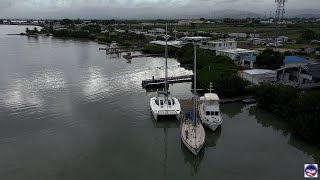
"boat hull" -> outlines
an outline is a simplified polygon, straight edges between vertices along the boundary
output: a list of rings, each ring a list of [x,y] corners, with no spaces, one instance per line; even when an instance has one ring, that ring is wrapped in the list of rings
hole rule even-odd
[[[182,141],[185,146],[186,148],[187,146],[187,148],[194,156],[198,156],[198,155],[200,152],[203,146],[203,145],[198,148],[194,148],[189,145],[184,139],[181,135],[181,137]]]
[[[153,102],[154,100],[154,98],[151,98],[150,102],[151,110],[155,120],[158,120],[159,116],[175,116],[178,121],[180,118],[181,109],[179,109],[179,111],[171,109],[172,110],[161,110],[154,108]],[[177,98],[176,101],[177,102],[178,102]],[[180,105],[179,106],[180,108]]]
[[[204,121],[203,120],[203,125],[207,127],[213,131],[215,131],[222,123],[223,122],[219,123],[211,123],[211,124]]]

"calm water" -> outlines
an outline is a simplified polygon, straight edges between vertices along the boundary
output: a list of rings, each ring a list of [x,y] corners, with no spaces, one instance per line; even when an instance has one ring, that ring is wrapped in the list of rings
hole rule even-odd
[[[42,37],[7,36],[8,33],[21,33],[26,27],[12,26],[0,26],[0,177],[7,180],[28,179],[55,179],[59,180],[84,179],[227,179],[303,179],[303,163],[312,163],[320,159],[318,150],[292,137],[284,124],[280,123],[276,117],[251,105],[247,106],[240,103],[227,104],[222,106],[224,122],[221,129],[214,133],[207,131],[206,145],[199,158],[194,158],[181,144],[179,136],[179,122],[166,120],[155,123],[149,108],[149,100],[155,93],[148,93],[141,88],[141,80],[147,77],[163,75],[163,70],[159,67],[163,65],[163,58],[143,58],[133,59],[131,63],[121,58],[107,56],[104,52],[97,49],[103,46],[93,42]],[[170,85],[170,89],[177,98],[186,99],[191,98],[190,83]],[[177,60],[169,59],[170,75],[190,74],[191,72],[179,67]]]

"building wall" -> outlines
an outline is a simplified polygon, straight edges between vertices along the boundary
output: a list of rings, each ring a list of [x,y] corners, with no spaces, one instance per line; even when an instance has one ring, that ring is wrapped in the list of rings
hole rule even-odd
[[[221,50],[232,49],[236,49],[237,47],[237,42],[226,42],[220,41],[222,42],[212,43],[207,43],[204,45],[205,44],[200,45],[200,48],[205,49],[213,50],[214,51]]]
[[[274,82],[276,81],[276,74],[275,72],[271,73],[259,74],[250,74],[243,72],[241,73],[241,77],[247,80],[252,83],[257,85],[261,83]]]

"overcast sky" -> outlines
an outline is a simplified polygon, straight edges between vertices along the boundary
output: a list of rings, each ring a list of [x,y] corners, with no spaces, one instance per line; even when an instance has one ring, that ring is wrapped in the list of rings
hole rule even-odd
[[[263,14],[266,12],[274,11],[276,7],[274,1],[275,0],[0,0],[0,18],[63,18],[65,17],[70,18],[142,18],[171,17],[200,14],[199,15],[217,12],[228,9],[235,9],[241,11],[257,12]],[[320,9],[320,0],[289,0],[287,7],[288,10],[293,9]]]

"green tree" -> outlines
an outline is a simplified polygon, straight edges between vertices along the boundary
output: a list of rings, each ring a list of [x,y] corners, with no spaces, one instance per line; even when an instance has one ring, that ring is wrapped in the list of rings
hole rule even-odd
[[[293,56],[293,53],[290,51],[285,51],[284,54],[284,56]]]
[[[65,18],[67,19],[63,19],[61,22],[61,24],[65,25],[69,25],[72,24],[73,21],[69,19]]]
[[[39,32],[36,26],[35,28],[34,26],[33,33],[38,33]]]
[[[29,34],[30,32],[29,28],[27,26],[26,31],[26,33]]]
[[[256,64],[257,62],[258,67],[265,67],[272,70],[275,70],[281,67],[284,63],[284,59],[285,57],[281,53],[277,51],[273,51],[272,49],[266,49],[266,50],[261,53],[263,54],[258,55],[256,59],[257,59]]]
[[[301,35],[300,38],[304,40],[311,40],[316,38],[316,33],[313,31],[309,29],[305,30]]]

